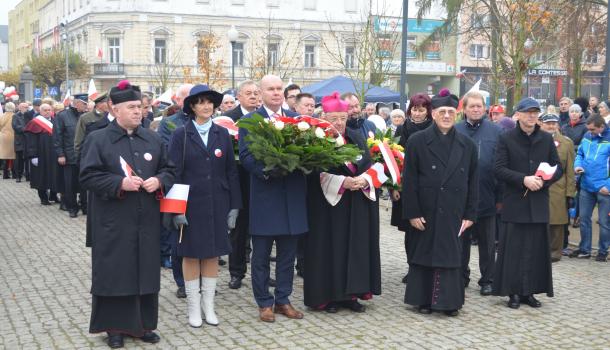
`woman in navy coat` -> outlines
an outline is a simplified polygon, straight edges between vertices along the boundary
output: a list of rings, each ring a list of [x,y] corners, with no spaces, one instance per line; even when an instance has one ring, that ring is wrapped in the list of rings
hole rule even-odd
[[[234,227],[241,201],[237,170],[231,138],[227,130],[213,123],[211,118],[215,109],[220,105],[223,96],[206,85],[196,85],[191,90],[188,97],[184,101],[183,111],[192,119],[173,133],[169,148],[169,156],[176,166],[176,183],[190,185],[186,215],[174,216],[173,221],[176,227],[183,226],[182,239],[177,248],[178,255],[183,257],[183,267],[189,324],[193,327],[200,327],[202,323],[201,308],[203,308],[206,323],[217,326],[218,320],[214,311],[214,299],[218,269],[218,257],[230,253],[231,249],[228,230]],[[201,300],[200,295],[200,276],[202,277]]]

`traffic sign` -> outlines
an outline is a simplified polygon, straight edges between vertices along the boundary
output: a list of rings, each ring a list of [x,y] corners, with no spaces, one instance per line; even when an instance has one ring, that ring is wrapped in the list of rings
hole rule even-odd
[[[48,92],[50,96],[59,96],[59,88],[56,86],[49,86],[48,88]]]
[[[42,88],[34,88],[34,98],[41,98],[42,96]]]

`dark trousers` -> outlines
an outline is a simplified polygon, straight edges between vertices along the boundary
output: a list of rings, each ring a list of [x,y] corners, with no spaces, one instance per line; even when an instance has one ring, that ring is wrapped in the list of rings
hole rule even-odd
[[[300,236],[298,239],[297,245],[296,260],[296,270],[301,272],[302,274],[305,267],[305,251],[306,241],[307,235],[305,234]]]
[[[4,159],[6,160],[2,160],[2,166],[3,174],[3,178],[6,179],[10,178],[9,170],[10,171],[12,171],[13,163],[12,165],[13,161],[12,160]],[[13,176],[14,178],[14,173]]]
[[[79,207],[77,201],[77,195],[79,192],[79,171],[77,166],[73,164],[72,165],[66,164],[68,165],[63,166],[64,188],[65,189],[62,198],[65,198],[64,203],[69,211],[78,211]],[[85,198],[82,194],[80,198]]]
[[[37,190],[38,195],[41,201],[42,202],[49,201],[49,196],[47,190]]]
[[[231,253],[229,255],[229,269],[231,277],[236,277],[242,279],[244,278],[247,271],[247,258],[249,242],[249,238],[247,222],[244,225],[240,223],[239,216],[235,229],[230,231],[230,237],[232,249]]]
[[[252,286],[254,297],[259,307],[270,307],[276,304],[282,305],[290,303],[289,298],[293,290],[294,262],[296,253],[297,243],[299,236],[292,235],[272,236],[258,236],[252,235],[252,255],[251,264]],[[273,297],[269,292],[270,264],[270,256],[274,241],[276,244],[276,275],[275,273],[276,285]]]
[[[172,248],[174,244],[172,242],[173,239],[171,230],[168,230],[162,227],[160,233],[160,255],[162,260],[165,259],[170,258],[172,254]]]
[[[20,180],[24,173],[24,158],[23,151],[17,151],[15,152],[16,156],[13,166],[13,177]]]
[[[182,257],[178,256],[177,251],[178,242],[179,236],[179,231],[173,229],[170,231],[171,255],[172,270],[174,281],[178,287],[184,287],[184,279],[182,271]],[[162,230],[166,230],[164,227]]]
[[[472,239],[478,239],[479,261],[479,266],[481,277],[478,282],[480,286],[493,284],[493,273],[495,266],[495,248],[496,226],[496,216],[493,215],[488,217],[478,218],[478,221],[463,233],[462,260],[462,271],[464,284],[468,286],[470,273],[469,265],[471,244]]]

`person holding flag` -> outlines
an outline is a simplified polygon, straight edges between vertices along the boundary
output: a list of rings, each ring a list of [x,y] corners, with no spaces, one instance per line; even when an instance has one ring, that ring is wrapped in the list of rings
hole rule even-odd
[[[174,166],[168,158],[166,149],[161,139],[156,133],[141,126],[141,98],[139,88],[124,80],[110,90],[110,98],[112,102],[112,113],[116,118],[106,128],[94,131],[86,138],[83,146],[80,167],[81,186],[90,192],[90,210],[87,217],[90,222],[92,267],[92,309],[89,332],[93,333],[108,332],[108,345],[112,348],[122,347],[124,335],[135,337],[147,343],[156,343],[161,339],[153,330],[157,328],[158,308],[158,295],[160,288],[160,208],[159,199],[174,183]]]
[[[322,98],[323,119],[331,123],[338,133],[342,135],[347,142],[357,145],[362,151],[362,157],[355,163],[350,163],[325,172],[308,174],[307,195],[309,230],[305,241],[304,304],[310,308],[335,313],[341,308],[347,308],[355,312],[364,312],[366,307],[358,302],[358,298],[365,300],[381,293],[381,281],[379,239],[379,206],[375,199],[375,183],[381,185],[380,181],[374,181],[375,176],[364,176],[371,166],[371,160],[366,141],[360,132],[347,128],[349,103],[341,100],[338,92]],[[384,176],[382,166],[379,174]]]
[[[212,118],[214,111],[221,103],[223,96],[206,85],[195,85],[184,100],[183,112],[191,118],[181,127],[177,128],[171,137],[169,148],[169,157],[177,165],[176,182],[181,184],[190,185],[186,213],[173,218],[174,227],[181,232],[176,252],[182,259],[182,267],[187,303],[188,323],[193,327],[201,327],[203,323],[201,312],[203,307],[206,323],[215,326],[219,324],[214,307],[214,301],[218,272],[218,257],[232,252],[228,231],[234,228],[241,204],[241,196],[237,168],[235,160],[232,139],[226,129],[213,123]],[[201,297],[200,294],[200,277],[201,279]]]
[[[538,124],[538,117],[541,110],[538,102],[532,98],[526,97],[516,105],[517,125],[513,130],[507,131],[499,137],[495,158],[495,174],[498,180],[504,182],[501,219],[503,223],[501,227],[500,239],[492,289],[493,296],[509,296],[508,307],[515,309],[519,308],[522,302],[534,308],[542,306],[533,294],[546,293],[548,297],[553,297],[553,284],[548,226],[549,222],[549,187],[562,176],[561,162],[552,135],[541,130]]]
[[[458,98],[445,89],[444,93],[434,96],[431,101],[433,125],[410,137],[406,146],[402,200],[404,217],[408,219],[413,229],[407,230],[408,240],[408,257],[409,269],[404,303],[416,306],[420,313],[427,314],[439,310],[449,316],[457,316],[464,303],[464,289],[461,268],[462,233],[471,226],[477,217],[478,191],[478,155],[475,143],[468,137],[456,131],[454,123],[457,114]]]

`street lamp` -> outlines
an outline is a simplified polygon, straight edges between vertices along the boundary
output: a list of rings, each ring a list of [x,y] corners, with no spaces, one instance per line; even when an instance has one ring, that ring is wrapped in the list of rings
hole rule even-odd
[[[65,58],[65,68],[66,72],[65,76],[66,86],[66,91],[68,91],[70,87],[69,86],[69,65],[68,44],[67,21],[66,24],[62,22],[60,25],[64,32],[62,35],[62,40],[64,44]]]
[[[235,53],[234,48],[235,44],[239,37],[239,33],[235,27],[236,26],[232,25],[227,34],[229,40],[231,44],[231,53],[232,75],[232,89],[235,90]]]
[[[530,38],[527,38],[527,39],[524,44],[524,52],[526,53],[527,57],[527,63],[526,84],[526,97],[529,97],[530,93],[529,88],[530,64],[530,60],[531,56],[530,55],[532,51],[534,43],[533,42]]]

